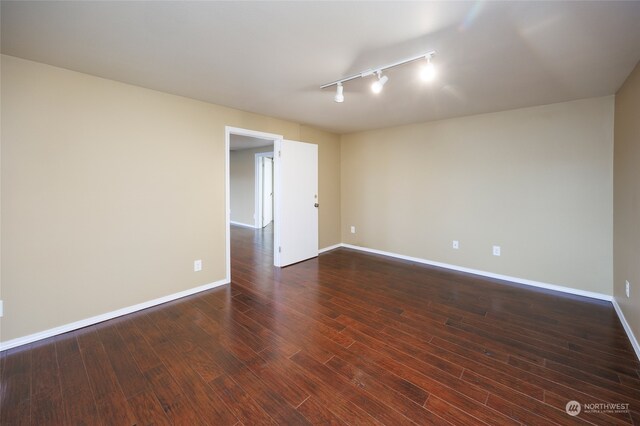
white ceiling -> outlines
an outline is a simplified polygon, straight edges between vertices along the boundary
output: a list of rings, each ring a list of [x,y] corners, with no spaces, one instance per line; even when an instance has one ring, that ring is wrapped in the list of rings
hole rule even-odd
[[[235,151],[256,148],[262,147],[273,146],[273,140],[263,139],[252,137],[240,135],[230,134],[230,151]]]
[[[615,93],[640,58],[640,1],[622,2],[188,2],[155,1],[147,2],[13,2],[1,1],[1,33],[3,53],[184,96],[311,125],[341,133],[544,104]],[[415,64],[388,71],[389,80],[382,93],[376,96],[368,88],[372,78],[345,83],[345,103],[333,103],[334,89],[319,90],[322,83],[434,49],[438,52],[434,62],[439,66],[439,79],[428,86],[417,81]]]

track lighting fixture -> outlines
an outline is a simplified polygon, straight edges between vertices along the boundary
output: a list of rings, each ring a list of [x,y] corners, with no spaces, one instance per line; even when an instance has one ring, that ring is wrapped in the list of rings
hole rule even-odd
[[[366,70],[360,73],[349,76],[320,86],[321,89],[336,85],[336,93],[333,100],[338,103],[344,102],[343,83],[354,79],[377,75],[377,79],[371,86],[372,91],[377,94],[381,92],[384,86],[389,79],[386,75],[382,75],[382,72],[388,69],[411,62],[421,59],[425,59],[427,63],[422,68],[420,74],[422,79],[426,81],[432,81],[436,75],[436,71],[434,66],[431,62],[432,57],[436,54],[435,50],[426,53],[389,64],[384,66]]]
[[[380,70],[376,72],[377,74],[378,79],[371,86],[372,91],[377,94],[381,92],[384,86],[388,80],[388,76],[382,76],[382,74]]]
[[[344,102],[343,86],[341,82],[340,82],[338,83],[337,84],[336,93],[334,99],[335,102],[340,103]]]

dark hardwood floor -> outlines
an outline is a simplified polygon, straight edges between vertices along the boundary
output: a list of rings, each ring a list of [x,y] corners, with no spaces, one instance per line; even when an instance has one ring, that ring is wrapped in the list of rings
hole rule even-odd
[[[5,352],[0,357],[0,425],[135,425],[380,424],[532,424],[640,424],[640,366],[610,303],[502,283],[497,281],[343,249],[327,252],[318,258],[280,270],[272,268],[271,232],[232,228],[232,284],[137,313]],[[630,412],[585,412],[592,403],[628,403]],[[570,399],[582,403],[582,412],[574,418],[564,411]]]

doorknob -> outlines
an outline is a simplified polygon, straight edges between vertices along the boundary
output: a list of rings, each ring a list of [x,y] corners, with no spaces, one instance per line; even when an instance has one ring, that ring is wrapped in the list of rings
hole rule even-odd
[[[315,202],[314,207],[318,208],[316,207],[319,207],[319,205],[320,204],[316,203]]]

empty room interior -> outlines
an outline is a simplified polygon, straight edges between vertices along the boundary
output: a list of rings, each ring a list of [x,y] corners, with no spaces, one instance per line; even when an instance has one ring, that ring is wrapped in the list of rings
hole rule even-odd
[[[371,2],[273,1],[0,1],[1,60],[0,115],[0,424],[5,425],[433,425],[640,425],[640,1]]]

